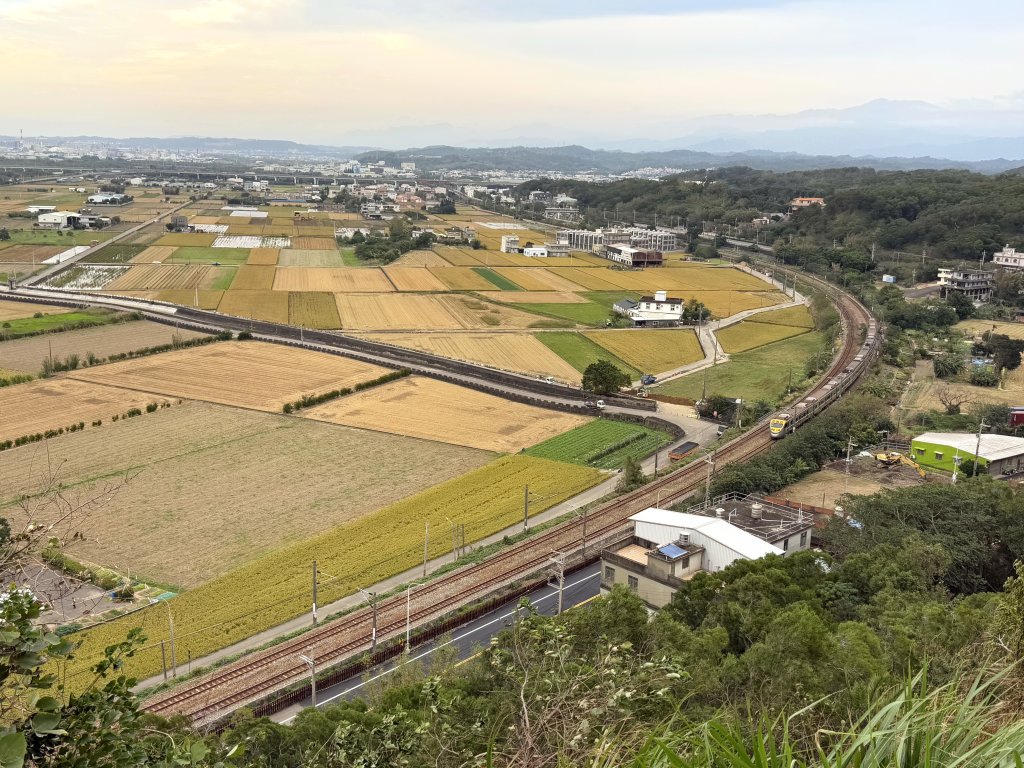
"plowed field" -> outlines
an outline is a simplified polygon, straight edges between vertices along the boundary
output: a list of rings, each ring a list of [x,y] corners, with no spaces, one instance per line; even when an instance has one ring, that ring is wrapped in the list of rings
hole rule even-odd
[[[370,268],[299,268],[278,268],[273,290],[284,291],[323,291],[340,293],[349,292],[386,292],[395,290],[381,270]]]
[[[384,267],[384,271],[399,291],[446,291],[449,287],[426,268],[420,267],[392,267]]]
[[[246,262],[248,265],[271,266],[278,264],[280,249],[274,248],[257,248],[251,250]]]
[[[175,246],[149,246],[134,257],[130,261],[137,264],[151,264],[155,262],[162,262],[172,255],[176,248]]]
[[[333,294],[324,292],[309,292],[299,293],[293,292],[288,294],[289,298],[289,323],[302,327],[320,329],[341,329],[341,323],[336,302]]]
[[[225,292],[217,308],[219,312],[240,317],[282,323],[287,323],[289,315],[289,304],[287,292],[273,290],[251,290],[247,291],[235,290]]]
[[[262,266],[246,264],[239,267],[230,286],[230,290],[272,290],[275,279],[276,266]]]
[[[209,268],[205,265],[186,265],[140,264],[130,268],[126,273],[105,286],[105,290],[111,291],[126,290],[153,290],[191,288],[199,286]]]

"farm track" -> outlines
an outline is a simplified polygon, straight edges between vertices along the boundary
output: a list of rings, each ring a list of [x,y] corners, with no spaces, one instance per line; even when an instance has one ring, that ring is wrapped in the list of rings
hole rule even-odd
[[[702,486],[707,474],[707,463],[700,460],[587,513],[585,524],[580,517],[501,551],[479,563],[456,570],[422,586],[409,603],[410,623],[415,626],[440,618],[456,608],[484,598],[497,589],[535,574],[547,564],[551,551],[576,552],[583,547],[584,526],[587,542],[600,542],[624,530],[629,516],[656,504],[668,506],[687,497]],[[241,706],[263,699],[278,689],[305,678],[307,671],[298,654],[313,656],[322,670],[371,648],[372,611],[364,607],[329,624],[261,652],[257,652],[147,702],[145,710],[166,716],[184,714],[199,723],[212,723]],[[868,311],[853,298],[826,285],[843,317],[844,337],[841,351],[816,388],[806,394],[818,397],[818,410],[837,400],[870,365],[871,355],[856,364],[854,358],[861,352],[859,334],[871,319]],[[714,456],[715,468],[744,461],[772,444],[765,423],[720,448]],[[400,635],[406,628],[405,594],[378,601],[378,643]],[[215,313],[188,311],[197,321],[209,323],[220,318]],[[825,384],[852,366],[852,373],[839,385],[826,390]],[[258,333],[271,333],[278,329],[275,325],[257,322],[250,326]],[[223,327],[236,328],[235,319],[224,318]],[[348,354],[371,351],[345,345]],[[322,344],[345,337],[312,338]],[[574,397],[558,387],[560,397]]]

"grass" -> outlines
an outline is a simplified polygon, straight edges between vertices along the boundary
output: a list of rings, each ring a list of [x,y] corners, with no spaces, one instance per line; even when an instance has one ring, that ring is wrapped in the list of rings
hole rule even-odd
[[[81,260],[82,263],[97,263],[101,264],[116,263],[128,263],[135,257],[142,253],[148,247],[143,245],[132,245],[121,243],[116,243],[105,246],[95,253]]]
[[[358,258],[355,254],[355,247],[343,247],[339,249],[344,266],[351,267],[356,267],[365,266],[366,262]]]
[[[716,334],[724,350],[729,354],[740,353],[770,344],[791,337],[806,333],[811,329],[805,327],[745,320],[720,330]]]
[[[207,290],[227,290],[233,281],[237,271],[237,267],[232,266],[222,268],[214,279],[204,288]]]
[[[529,455],[560,461],[609,469],[620,467],[629,455],[639,460],[672,440],[671,436],[663,432],[624,422],[598,419],[536,445],[525,451]]]
[[[68,248],[78,245],[89,245],[94,240],[103,241],[112,238],[116,233],[109,229],[100,231],[86,230],[74,230],[67,233],[61,233],[55,230],[10,230],[11,244],[62,245]]]
[[[687,329],[628,329],[622,330],[593,331],[585,333],[588,338],[608,350],[639,370],[653,374],[660,374],[703,359],[704,353],[694,331]]]
[[[240,265],[245,263],[249,254],[249,249],[239,248],[219,248],[195,246],[180,246],[163,262],[167,264],[176,264],[199,263],[211,264],[215,262],[230,265]]]
[[[46,333],[104,325],[119,321],[122,316],[115,312],[96,309],[48,315],[44,314],[40,317],[30,317],[6,321],[0,328],[0,339],[6,340]]]
[[[486,267],[476,267],[472,270],[486,279],[502,291],[520,291],[524,289],[509,279]]]
[[[374,512],[342,524],[312,539],[298,540],[169,601],[178,633],[177,648],[179,656],[189,652],[197,658],[307,612],[310,601],[309,567],[314,558],[331,578],[320,585],[319,600],[325,604],[417,565],[423,557],[425,523],[430,522],[429,557],[436,557],[449,550],[448,518],[465,526],[466,543],[481,539],[521,520],[524,484],[538,494],[530,509],[535,515],[600,482],[604,476],[596,470],[528,456],[504,456],[483,467]],[[141,626],[150,644],[125,662],[126,673],[143,678],[161,670],[160,641],[168,638],[166,607],[144,610],[77,635],[83,642],[69,671],[68,687],[78,691],[92,679],[87,670],[101,656],[105,647],[124,638],[129,629]]]
[[[708,394],[751,400],[779,401],[785,393],[791,376],[793,387],[799,386],[804,378],[805,361],[820,349],[822,337],[818,332],[810,332],[749,351],[736,354],[727,362],[706,370]],[[705,371],[698,371],[655,388],[655,393],[697,400],[701,397]]]
[[[549,316],[560,318],[587,325],[604,327],[609,319],[613,304],[625,298],[636,299],[640,294],[627,291],[619,292],[589,292],[582,294],[588,299],[587,303],[569,303],[561,304],[549,303],[527,304],[516,304],[516,308]]]
[[[545,332],[536,334],[537,338],[550,349],[579,371],[584,372],[589,365],[600,360],[608,360],[635,379],[640,377],[640,372],[604,348],[577,332]]]

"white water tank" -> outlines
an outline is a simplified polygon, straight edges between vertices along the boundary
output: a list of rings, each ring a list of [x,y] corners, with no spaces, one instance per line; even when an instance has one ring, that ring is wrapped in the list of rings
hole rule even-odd
[[[763,512],[763,505],[760,503],[755,503],[751,505],[751,517],[754,519],[761,519]]]
[[[844,515],[844,510],[842,506],[836,506],[834,510],[836,516],[842,518],[846,515]]]
[[[724,517],[725,509],[721,507],[716,507],[715,512],[716,517],[720,518]]]

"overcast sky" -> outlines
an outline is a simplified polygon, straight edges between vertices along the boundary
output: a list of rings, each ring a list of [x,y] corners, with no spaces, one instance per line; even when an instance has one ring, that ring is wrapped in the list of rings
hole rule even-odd
[[[278,138],[320,143],[344,143],[403,126],[451,133],[454,138],[541,133],[562,144],[597,135],[667,138],[680,135],[687,120],[706,115],[778,113],[853,106],[876,98],[907,99],[986,110],[1020,109],[1024,101],[1024,3],[1019,0],[807,0],[792,2],[713,0],[666,2],[583,0],[362,0],[170,0],[0,0],[0,63],[4,68],[0,134],[17,134],[143,136],[195,135]]]

